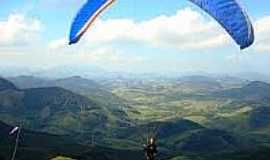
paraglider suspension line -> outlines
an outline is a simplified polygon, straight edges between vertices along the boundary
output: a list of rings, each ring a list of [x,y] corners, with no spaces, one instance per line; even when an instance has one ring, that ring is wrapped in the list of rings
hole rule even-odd
[[[16,140],[15,144],[14,149],[11,160],[15,160],[16,155],[19,142],[20,135],[21,131],[21,126],[18,131],[16,136]]]

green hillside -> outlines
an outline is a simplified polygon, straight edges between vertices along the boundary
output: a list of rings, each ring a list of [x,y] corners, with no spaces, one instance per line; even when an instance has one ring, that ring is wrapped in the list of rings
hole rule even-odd
[[[42,131],[57,134],[65,135],[65,134],[81,136],[84,134],[92,134],[96,132],[106,134],[106,130],[110,130],[112,127],[116,128],[119,126],[127,126],[129,122],[124,111],[116,108],[108,108],[98,102],[64,89],[56,87],[52,87],[48,88],[37,88],[21,90],[16,89],[0,91],[1,98],[0,99],[0,120],[14,125],[23,122],[26,128],[38,131]]]

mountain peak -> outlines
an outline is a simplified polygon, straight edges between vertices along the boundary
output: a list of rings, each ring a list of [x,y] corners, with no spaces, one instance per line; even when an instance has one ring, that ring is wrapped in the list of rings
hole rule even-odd
[[[9,90],[16,90],[17,89],[15,85],[11,82],[3,78],[0,78],[0,91],[11,89]]]
[[[259,81],[253,81],[241,88],[236,88],[228,90],[215,93],[216,95],[224,97],[239,98],[247,100],[260,100],[266,98],[270,98],[269,94],[270,92],[270,84],[268,83],[263,82]]]
[[[270,88],[270,84],[265,82],[258,81],[255,81],[251,82],[244,87],[249,88],[251,87],[254,88],[252,87],[261,88],[267,89],[265,88]]]

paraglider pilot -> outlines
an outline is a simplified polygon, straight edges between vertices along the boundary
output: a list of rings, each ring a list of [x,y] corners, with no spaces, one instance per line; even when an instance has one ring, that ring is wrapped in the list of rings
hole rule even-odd
[[[151,137],[147,145],[144,145],[144,149],[145,155],[147,160],[155,160],[155,157],[157,153],[157,147],[155,142],[155,138]]]

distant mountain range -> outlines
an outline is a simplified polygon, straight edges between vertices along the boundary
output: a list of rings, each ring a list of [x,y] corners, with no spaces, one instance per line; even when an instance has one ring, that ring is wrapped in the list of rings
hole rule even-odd
[[[54,79],[47,79],[39,78],[31,76],[17,76],[19,77],[15,77],[7,78],[12,82],[18,87],[22,89],[32,88],[51,87],[60,87],[69,90],[73,92],[89,98],[93,100],[97,101],[103,105],[109,106],[111,108],[126,108],[128,107],[123,100],[106,90],[99,84],[94,81],[77,76],[70,77],[66,78],[58,79],[52,80]]]
[[[216,78],[221,77],[228,77],[251,81],[261,81],[270,82],[270,76],[268,73],[246,72],[238,72],[224,73],[220,72],[212,73],[208,73],[204,71],[174,72],[167,71],[155,72],[137,73],[119,72],[110,70],[106,70],[101,67],[95,65],[89,64],[85,65],[81,64],[68,65],[64,65],[46,68],[46,67],[41,68],[39,67],[27,66],[15,65],[17,64],[11,65],[6,65],[2,64],[0,67],[0,75],[6,77],[11,77],[23,75],[28,75],[32,76],[45,78],[56,79],[75,76],[79,76],[84,77],[90,79],[115,79],[121,77],[132,79],[139,78],[137,79],[142,79],[165,78],[163,77],[170,78],[176,78],[183,77],[187,76],[187,77],[195,75],[199,75],[207,77],[212,77]]]
[[[222,91],[215,93],[216,96],[233,98],[238,99],[253,100],[257,100],[270,99],[270,84],[268,83],[258,81],[254,81],[240,88],[236,88]]]

